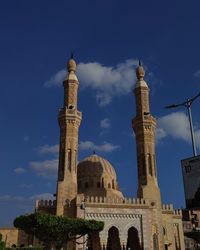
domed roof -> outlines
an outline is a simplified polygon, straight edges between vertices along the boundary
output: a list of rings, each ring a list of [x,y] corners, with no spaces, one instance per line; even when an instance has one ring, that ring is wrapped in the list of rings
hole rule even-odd
[[[116,179],[116,173],[113,167],[109,161],[95,154],[94,154],[90,156],[81,161],[78,165],[78,176],[93,175],[98,175],[103,173],[108,175],[113,178]]]
[[[119,191],[117,182],[116,173],[113,167],[110,162],[103,158],[95,154],[94,154],[90,156],[81,161],[78,165],[77,170],[78,192],[78,193],[82,193],[87,196],[113,197],[122,198],[123,194]]]

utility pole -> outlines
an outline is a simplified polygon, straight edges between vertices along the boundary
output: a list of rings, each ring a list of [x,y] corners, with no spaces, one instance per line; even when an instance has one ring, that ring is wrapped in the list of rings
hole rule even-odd
[[[193,156],[197,156],[197,153],[195,139],[193,125],[192,119],[191,106],[194,101],[200,96],[200,91],[197,95],[190,99],[188,99],[184,102],[179,104],[175,104],[167,106],[164,108],[171,109],[169,108],[174,108],[178,107],[183,106],[187,108],[188,114],[189,119],[190,129],[192,144],[193,152]]]

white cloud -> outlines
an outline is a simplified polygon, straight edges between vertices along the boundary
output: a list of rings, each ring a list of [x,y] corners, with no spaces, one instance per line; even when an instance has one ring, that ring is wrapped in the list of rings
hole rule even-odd
[[[23,137],[24,142],[28,142],[30,139],[30,137],[26,135]]]
[[[38,150],[40,154],[58,154],[59,150],[59,146],[58,144],[50,146],[51,145],[45,144],[47,145],[40,146]]]
[[[58,85],[61,85],[66,75],[66,71],[67,70],[63,69],[59,71],[48,80],[44,83],[45,88],[46,87],[50,87]]]
[[[129,59],[122,63],[120,63],[113,67],[105,66],[100,63],[96,62],[83,63],[79,63],[77,67],[77,74],[80,81],[80,86],[86,87],[90,87],[96,91],[96,98],[97,102],[100,106],[104,106],[110,103],[113,97],[128,94],[132,89],[136,79],[135,71],[134,69],[138,64],[138,60],[134,59]],[[44,84],[45,87],[57,86],[61,85],[64,79],[67,71],[63,69],[59,71],[47,81]]]
[[[162,128],[158,127],[156,130],[156,141],[157,143],[167,136],[166,131]]]
[[[195,77],[200,78],[200,70],[197,70],[194,74]]]
[[[110,143],[106,142],[102,143],[104,144],[98,145],[97,145],[90,141],[81,141],[79,145],[79,149],[82,150],[89,150],[93,151],[94,149],[94,151],[107,152],[107,153],[112,152],[115,150],[119,149],[121,147],[118,145],[114,145]]]
[[[18,174],[24,173],[25,171],[25,169],[20,167],[15,169],[14,168],[14,172]]]
[[[102,92],[97,92],[96,95],[96,100],[99,106],[102,107],[108,105],[112,100],[112,95],[111,97],[110,93]]]
[[[31,168],[37,175],[42,176],[47,178],[51,178],[56,176],[57,174],[58,165],[58,161],[57,159],[53,159],[51,160],[37,161],[33,161],[29,163],[29,164]]]
[[[104,129],[110,128],[111,125],[110,120],[111,119],[106,118],[100,121],[100,127]]]
[[[184,112],[175,112],[168,115],[158,118],[157,122],[158,126],[156,133],[157,139],[158,141],[168,136],[169,136],[175,139],[179,139],[184,141],[188,143],[191,143],[191,139],[189,122],[188,117]],[[200,147],[200,130],[198,127],[194,127],[195,131],[195,136],[196,142],[198,147]]]

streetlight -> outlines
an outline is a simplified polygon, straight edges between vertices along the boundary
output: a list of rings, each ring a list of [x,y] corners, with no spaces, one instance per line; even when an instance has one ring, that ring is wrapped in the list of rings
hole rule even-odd
[[[196,100],[200,95],[200,91],[197,95],[190,99],[188,99],[184,102],[179,104],[175,104],[164,107],[168,109],[173,108],[175,108],[181,106],[183,106],[187,108],[189,119],[190,128],[192,143],[193,151],[193,155],[196,156],[197,156],[196,146],[195,141],[193,125],[192,119],[191,106],[195,99]]]
[[[80,206],[80,209],[84,210],[84,221],[86,217],[86,204],[87,198],[85,197],[82,202]],[[88,249],[87,245],[85,248],[85,234],[83,237],[83,250]]]

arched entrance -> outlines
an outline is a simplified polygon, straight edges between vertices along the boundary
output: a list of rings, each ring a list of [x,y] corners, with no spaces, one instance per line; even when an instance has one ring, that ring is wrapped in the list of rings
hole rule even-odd
[[[100,241],[99,232],[93,232],[92,234],[88,235],[87,245],[86,243],[87,248],[85,249],[92,250],[100,250],[101,248]]]
[[[155,232],[153,235],[153,250],[159,250],[158,236]]]
[[[127,245],[127,249],[134,250],[140,250],[142,249],[140,245],[139,237],[137,229],[135,227],[131,227],[130,229],[129,227],[128,234]]]
[[[118,229],[117,228],[113,226],[113,227],[110,228],[108,232],[107,248],[105,249],[110,250],[121,250],[120,242],[119,233]]]

